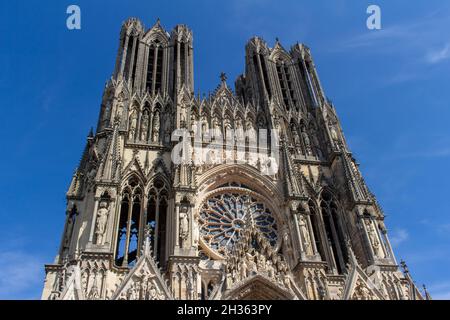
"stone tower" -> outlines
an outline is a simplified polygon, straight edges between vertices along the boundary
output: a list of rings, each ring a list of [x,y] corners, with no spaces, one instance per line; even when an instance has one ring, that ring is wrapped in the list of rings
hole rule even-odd
[[[90,132],[80,163],[73,176],[67,195],[66,221],[59,251],[53,264],[47,265],[42,299],[423,299],[404,265],[401,272],[388,239],[383,213],[374,196],[369,190],[347,145],[335,108],[326,98],[308,47],[297,43],[288,51],[277,41],[272,49],[260,38],[254,37],[246,44],[245,73],[237,78],[234,92],[227,86],[225,73],[214,93],[202,98],[194,95],[193,58],[193,33],[186,25],[178,25],[168,34],[158,22],[147,31],[139,20],[132,18],[123,23],[114,75],[104,89],[96,133]]]

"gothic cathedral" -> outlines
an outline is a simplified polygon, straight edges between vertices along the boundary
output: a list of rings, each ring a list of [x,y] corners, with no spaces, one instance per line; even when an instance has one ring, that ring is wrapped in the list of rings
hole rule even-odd
[[[139,20],[132,18],[123,23],[114,75],[105,87],[96,131],[90,133],[80,163],[73,176],[67,195],[66,221],[58,254],[53,264],[47,265],[43,299],[198,300],[234,299],[399,300],[424,299],[412,280],[405,263],[400,270],[389,241],[382,211],[374,196],[369,190],[347,145],[335,108],[323,92],[309,48],[297,43],[288,51],[277,41],[272,49],[259,37],[251,38],[246,46],[245,73],[236,79],[234,92],[227,86],[225,73],[214,93],[202,97],[194,94],[193,59],[193,33],[186,25],[177,25],[170,34],[164,30],[159,21],[147,31]]]

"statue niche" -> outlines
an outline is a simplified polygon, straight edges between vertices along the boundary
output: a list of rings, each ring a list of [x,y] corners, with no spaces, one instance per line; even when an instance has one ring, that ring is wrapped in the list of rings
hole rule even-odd
[[[148,135],[149,121],[149,117],[148,110],[144,110],[144,111],[141,122],[141,140],[145,142],[147,141]]]
[[[106,201],[102,201],[101,203],[100,201],[100,206],[97,213],[96,226],[95,232],[96,238],[96,244],[99,245],[103,245],[104,243],[104,237],[106,230],[107,223],[109,214],[108,204]]]
[[[160,115],[159,111],[156,111],[154,115],[153,122],[153,128],[152,132],[153,132],[152,136],[152,140],[154,143],[158,143],[159,141],[160,123]]]

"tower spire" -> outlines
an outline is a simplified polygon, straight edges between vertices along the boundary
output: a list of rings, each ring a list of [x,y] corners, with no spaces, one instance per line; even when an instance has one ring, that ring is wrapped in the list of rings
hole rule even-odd
[[[47,266],[43,299],[198,299],[202,292],[205,299],[341,299],[346,298],[383,299],[382,291],[361,285],[368,279],[382,279],[391,299],[431,298],[425,286],[421,292],[415,287],[405,262],[398,266],[387,238],[381,211],[365,184],[361,173],[348,148],[335,110],[321,100],[322,89],[308,47],[296,45],[289,52],[277,41],[272,49],[260,38],[252,38],[246,46],[245,73],[237,78],[234,91],[227,86],[228,76],[220,71],[218,89],[201,99],[194,94],[192,32],[186,25],[178,24],[169,35],[161,26],[159,20],[148,30],[136,19],[128,19],[121,29],[115,75],[104,89],[96,131],[91,127],[81,160],[70,185],[67,200],[64,230],[55,263]],[[174,154],[188,155],[181,164]],[[203,133],[201,144],[195,139],[195,132]],[[349,281],[337,281],[354,271]],[[157,264],[169,281],[167,285]]]

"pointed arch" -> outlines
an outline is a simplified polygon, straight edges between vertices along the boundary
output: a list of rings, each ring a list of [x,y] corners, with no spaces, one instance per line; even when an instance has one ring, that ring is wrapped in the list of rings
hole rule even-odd
[[[143,197],[143,183],[136,173],[131,173],[127,178],[121,189],[120,197],[119,218],[116,240],[115,261],[115,265],[125,267],[134,265],[139,254],[139,239],[141,220],[141,212]]]
[[[285,107],[287,111],[291,111],[291,107],[295,107],[297,100],[295,96],[294,85],[294,71],[292,65],[292,59],[287,53],[282,50],[278,50],[274,56],[275,65],[278,82],[279,87],[283,101]]]
[[[336,269],[339,274],[344,273],[348,259],[347,245],[346,242],[347,236],[343,229],[342,216],[342,211],[334,194],[329,188],[324,188],[320,194],[320,203],[321,213],[325,228],[325,232],[328,243],[330,256],[331,256],[329,263]]]
[[[155,260],[163,267],[167,258],[167,250],[166,246],[167,240],[168,214],[168,210],[170,191],[170,185],[165,177],[161,174],[156,174],[149,182],[147,194],[147,203],[144,215],[144,221],[145,227],[149,229],[151,234],[150,244]]]
[[[145,86],[146,92],[150,93],[153,96],[159,93],[162,93],[165,88],[165,81],[166,83],[165,75],[167,72],[169,39],[166,33],[158,21],[145,35],[143,38],[143,42],[145,45],[145,76]]]
[[[321,220],[319,216],[320,212],[315,202],[311,199],[308,202],[308,208],[309,210],[312,229],[313,236],[314,238],[315,246],[322,260],[325,260],[327,256],[325,252],[325,248],[322,238],[323,240],[323,234],[321,226],[322,225]]]

